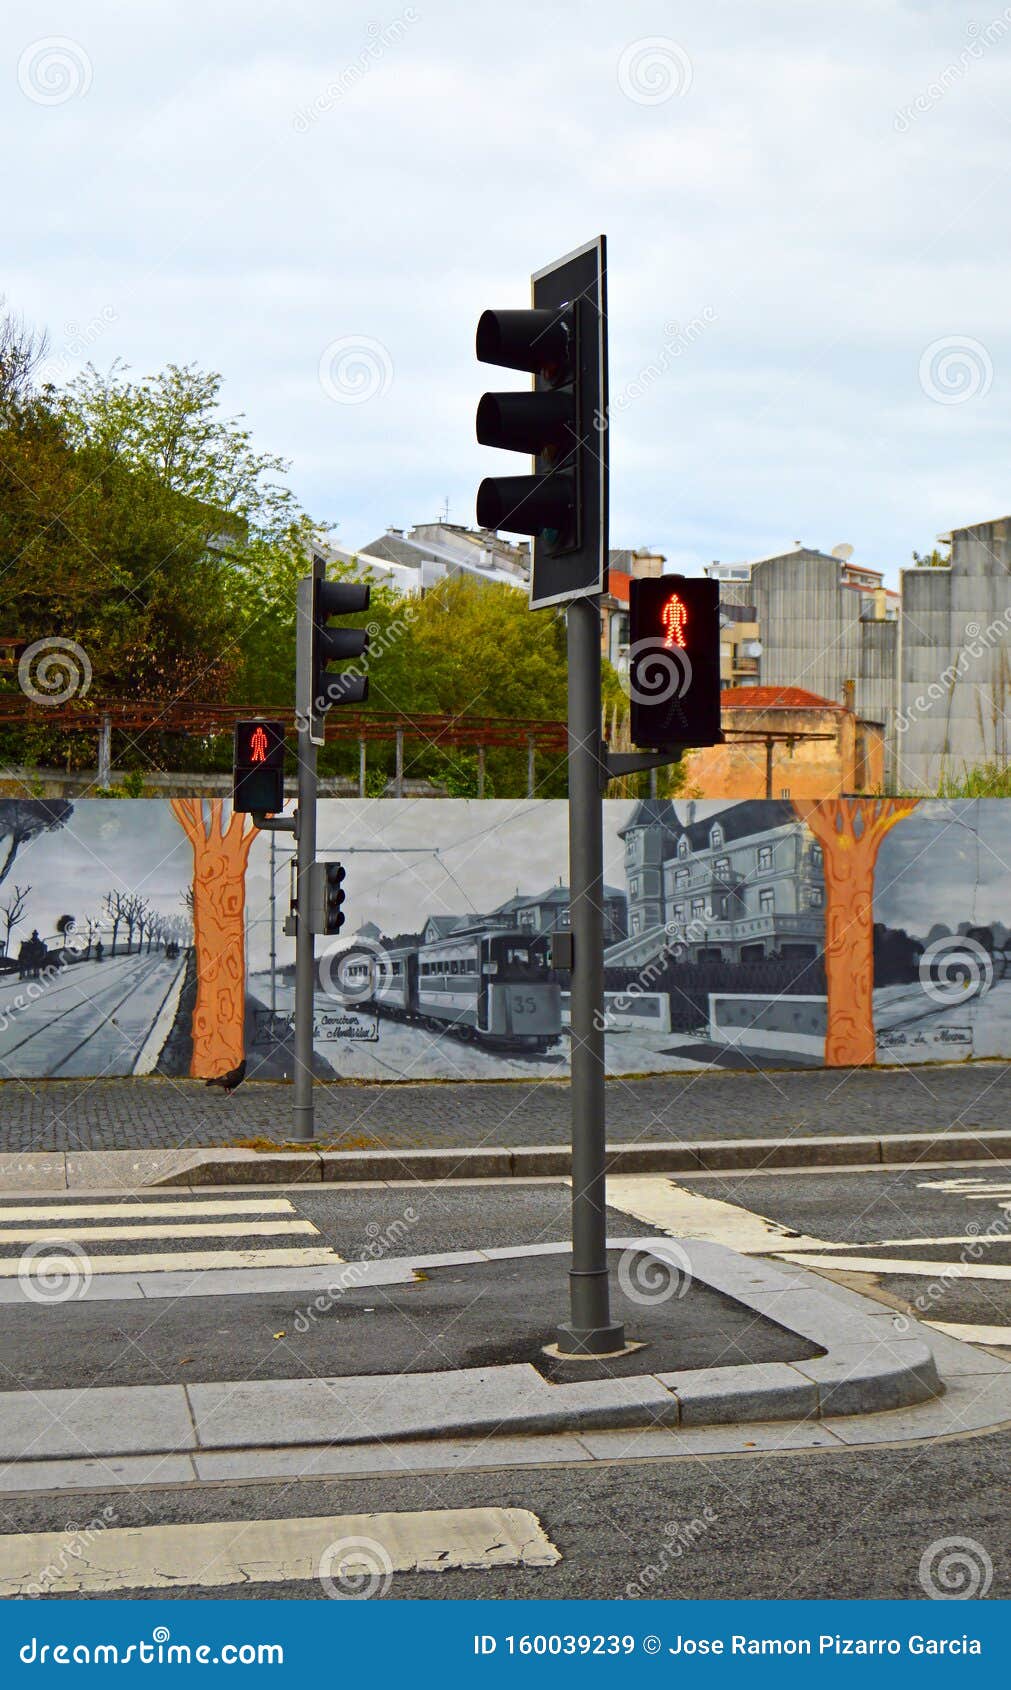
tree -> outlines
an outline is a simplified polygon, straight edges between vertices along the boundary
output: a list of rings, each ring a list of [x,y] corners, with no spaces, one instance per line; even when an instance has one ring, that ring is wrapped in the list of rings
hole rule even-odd
[[[9,310],[4,296],[0,295],[0,415],[6,417],[17,411],[24,411],[29,407],[36,393],[36,379],[48,353],[48,338],[45,333],[36,331],[27,326],[22,316]]]
[[[191,844],[194,859],[193,892],[194,935],[196,955],[197,992],[192,1021],[192,1076],[206,1079],[230,1072],[244,1059],[245,975],[245,868],[257,828],[245,826],[246,816],[232,812],[226,827],[223,800],[210,800],[206,813],[203,799],[171,799],[172,810]]]
[[[212,512],[220,527],[223,516],[234,519],[226,525],[233,538],[240,538],[246,524],[265,535],[283,535],[299,514],[293,494],[275,478],[289,470],[287,461],[272,454],[256,452],[242,415],[227,417],[220,414],[221,374],[191,365],[170,364],[158,374],[131,381],[127,365],[117,359],[105,377],[90,363],[62,395],[61,408],[73,446],[95,446],[132,470],[151,475],[166,488]]]
[[[126,894],[118,890],[113,890],[106,894],[103,903],[111,922],[111,941],[109,954],[111,958],[115,955],[115,949],[118,932],[126,917],[129,900]]]
[[[876,1042],[873,1015],[873,901],[874,867],[882,842],[892,828],[916,808],[916,799],[841,798],[818,800],[795,799],[792,806],[823,847],[826,896],[825,923],[825,963],[828,1001],[825,1058],[827,1066],[872,1065],[876,1060]]]
[[[13,931],[23,918],[27,898],[32,889],[31,884],[24,887],[15,884],[5,903],[0,906],[0,915],[3,919],[4,927],[4,937],[0,945],[0,955],[7,957],[10,952],[10,942]]]
[[[9,844],[0,866],[0,884],[4,881],[22,847],[45,832],[66,826],[73,812],[73,803],[66,800],[0,800],[0,852],[5,839]]]

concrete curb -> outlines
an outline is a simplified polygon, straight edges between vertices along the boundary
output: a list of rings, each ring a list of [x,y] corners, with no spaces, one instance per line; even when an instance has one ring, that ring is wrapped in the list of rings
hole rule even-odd
[[[485,1179],[568,1177],[572,1156],[565,1145],[469,1149],[283,1150],[269,1152],[232,1148],[19,1153],[0,1153],[0,1191],[118,1190],[157,1186],[212,1186],[252,1184],[338,1184],[372,1182],[440,1182]],[[613,1174],[692,1174],[834,1167],[890,1166],[959,1161],[1011,1160],[1011,1130],[996,1130],[863,1136],[797,1137],[608,1146],[608,1169]]]
[[[802,1269],[778,1267],[711,1242],[633,1238],[611,1240],[611,1247],[648,1255],[724,1293],[823,1348],[827,1354],[815,1360],[550,1384],[530,1363],[413,1375],[98,1388],[0,1393],[0,1489],[20,1489],[26,1462],[36,1475],[49,1464],[120,1462],[139,1456],[170,1458],[278,1450],[397,1445],[418,1440],[469,1439],[713,1427],[765,1421],[813,1422],[842,1415],[876,1416],[883,1409],[909,1408],[935,1397],[942,1389],[931,1348],[918,1330],[908,1334],[870,1300],[852,1292],[844,1303],[822,1289],[824,1282]],[[1002,1370],[1011,1411],[1011,1366]],[[409,1262],[384,1264],[398,1273]]]

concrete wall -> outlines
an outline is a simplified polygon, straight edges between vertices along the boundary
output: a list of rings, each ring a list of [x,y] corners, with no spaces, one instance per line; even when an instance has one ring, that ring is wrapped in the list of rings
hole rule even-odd
[[[1008,709],[1011,702],[1008,655],[1011,648],[1011,519],[1006,518],[954,532],[950,567],[903,570],[900,642],[900,705],[897,721],[896,785],[899,790],[936,792],[943,778],[958,777],[966,766],[989,761],[1006,762],[1009,750]]]

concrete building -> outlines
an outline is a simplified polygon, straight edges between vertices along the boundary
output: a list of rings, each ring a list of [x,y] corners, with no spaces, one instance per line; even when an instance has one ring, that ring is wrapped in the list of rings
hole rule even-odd
[[[641,547],[630,549],[611,549],[609,553],[609,590],[600,600],[602,625],[601,634],[603,656],[620,672],[627,661],[629,646],[629,592],[632,579],[657,577],[663,573],[666,558],[650,548]]]
[[[830,554],[797,543],[789,550],[743,564],[711,564],[704,573],[721,582],[721,599],[728,617],[737,606],[749,634],[734,644],[743,656],[749,644],[760,643],[757,669],[734,673],[730,652],[726,680],[732,685],[797,686],[828,700],[842,700],[845,683],[853,681],[855,714],[867,722],[882,723],[894,746],[898,633],[898,595],[884,587],[882,573],[852,563],[850,546],[839,546]]]
[[[988,762],[1006,766],[1009,752],[1008,708],[1011,703],[1011,516],[955,530],[947,537],[952,549],[948,565],[902,570],[899,660],[899,706],[895,721],[897,791],[936,791],[944,778],[958,778],[966,767]]]
[[[547,888],[543,893],[532,895],[518,893],[497,908],[493,917],[509,916],[517,929],[537,935],[555,932],[568,932],[571,926],[570,897],[568,886],[561,884]],[[609,945],[623,939],[627,931],[626,896],[621,889],[605,885],[603,889],[603,910],[604,944]]]
[[[692,752],[686,758],[689,787],[707,798],[821,798],[843,794],[883,793],[885,777],[885,739],[883,725],[860,718],[852,707],[852,684],[847,685],[843,702],[835,702],[798,687],[744,686],[723,689],[720,712],[726,743]]]
[[[392,528],[362,549],[358,556],[380,564],[394,565],[399,570],[413,574],[416,592],[423,592],[449,576],[464,575],[524,589],[529,585],[530,551],[528,543],[513,544],[487,531],[475,531],[445,522],[418,524],[408,532]]]
[[[628,891],[629,938],[607,950],[607,966],[638,967],[672,946],[674,927],[684,934],[685,960],[743,962],[776,956],[800,962],[814,959],[822,949],[824,928],[824,886],[822,852],[798,818],[785,819],[782,803],[744,800],[704,820],[696,820],[695,803],[688,802],[683,823],[673,801],[641,800],[622,833]]]

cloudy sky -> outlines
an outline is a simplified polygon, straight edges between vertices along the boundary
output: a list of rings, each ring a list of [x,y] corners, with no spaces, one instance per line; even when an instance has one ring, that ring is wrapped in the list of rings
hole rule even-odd
[[[486,378],[473,358],[473,326],[485,305],[525,304],[528,272],[604,230],[610,239],[613,544],[655,544],[683,567],[762,554],[798,539],[827,549],[842,540],[891,576],[942,529],[1006,512],[1009,251],[1007,117],[1011,87],[1011,8],[892,0],[806,2],[510,0],[510,5],[293,0],[8,1],[0,60],[7,247],[3,284],[11,304],[50,330],[58,370],[124,357],[138,374],[188,359],[224,372],[228,406],[246,412],[261,445],[289,456],[297,494],[351,546],[440,512],[470,522],[476,483],[496,460],[473,443],[473,410]]]

